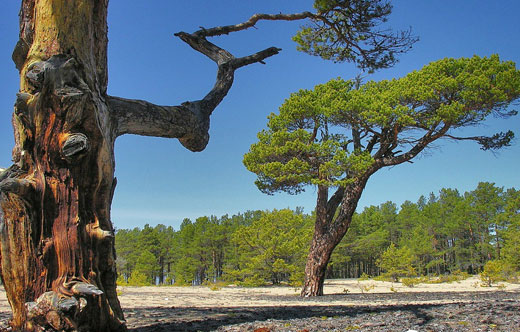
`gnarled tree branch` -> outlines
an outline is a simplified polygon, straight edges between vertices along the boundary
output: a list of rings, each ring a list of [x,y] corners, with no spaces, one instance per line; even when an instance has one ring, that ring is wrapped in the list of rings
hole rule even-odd
[[[227,94],[233,83],[235,70],[241,67],[258,62],[262,63],[266,58],[279,53],[280,49],[272,47],[245,57],[236,58],[232,54],[208,41],[202,34],[196,33],[190,34],[183,31],[175,34],[194,49],[208,57],[218,65],[217,78],[214,87],[203,99],[184,103],[178,106],[160,106],[146,101],[127,99],[108,96],[108,104],[112,111],[116,137],[125,134],[132,134],[161,137],[178,138],[185,147],[193,151],[202,151],[208,143],[210,116],[213,111],[220,103]]]
[[[347,56],[341,56],[339,61],[355,61],[366,67],[384,67],[388,63],[395,62],[393,54],[404,52],[417,40],[406,34],[399,38],[372,29],[391,12],[391,7],[386,4],[382,7],[378,6],[376,1],[365,3],[340,3],[330,8],[327,6],[312,13],[308,11],[292,14],[255,14],[245,22],[234,25],[221,26],[207,29],[203,28],[193,33],[179,32],[175,35],[199,52],[205,55],[218,65],[217,79],[213,88],[203,99],[184,103],[179,106],[160,106],[144,101],[110,97],[108,101],[113,113],[115,137],[126,133],[153,136],[178,138],[185,147],[193,151],[203,150],[208,142],[209,118],[211,114],[227,94],[232,85],[236,69],[257,62],[263,63],[264,59],[278,53],[280,49],[272,47],[248,56],[236,58],[229,52],[208,41],[207,37],[217,36],[247,29],[254,26],[260,20],[276,20],[289,21],[309,19],[316,24],[319,22],[336,33],[336,39],[330,40],[330,36],[324,39],[318,36],[311,37],[326,43],[330,41],[335,52],[347,52]],[[364,45],[364,41],[368,35],[376,41]],[[355,60],[355,54],[362,56],[361,60]],[[388,46],[384,41],[389,38]],[[365,46],[374,48],[365,50]],[[354,51],[354,55],[348,55]],[[382,59],[383,63],[378,63]]]
[[[190,109],[189,103],[185,103],[179,106],[160,106],[146,101],[140,100],[126,99],[117,97],[109,96],[108,103],[114,119],[116,130],[116,136],[127,134],[133,134],[147,136],[172,138],[197,137],[202,141],[199,144],[193,143],[191,150],[197,151],[203,149],[207,140],[202,119],[198,118],[197,114]],[[203,146],[198,149],[197,146]]]
[[[306,11],[305,12],[292,14],[256,14],[252,16],[248,21],[234,25],[223,26],[219,27],[210,28],[210,29],[201,28],[201,30],[195,32],[194,35],[207,37],[216,36],[238,31],[245,30],[254,26],[258,21],[262,20],[266,20],[277,21],[275,20],[291,21],[300,20],[308,18],[317,18],[318,16],[310,12]]]

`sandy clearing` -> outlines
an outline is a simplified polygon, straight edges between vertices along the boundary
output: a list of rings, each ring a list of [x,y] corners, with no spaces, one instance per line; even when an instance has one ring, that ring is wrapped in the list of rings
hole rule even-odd
[[[299,298],[299,289],[281,286],[261,287],[253,287],[249,288],[232,286],[224,287],[218,290],[213,290],[205,286],[179,287],[155,287],[151,286],[143,287],[118,287],[119,297],[123,309],[152,308],[172,308],[237,307],[279,306],[288,305],[294,306],[301,305],[326,305],[328,301]],[[356,294],[365,293],[369,294],[384,293],[420,293],[491,292],[499,290],[514,293],[520,293],[520,284],[503,283],[502,287],[481,287],[478,277],[473,277],[459,282],[436,284],[420,284],[412,288],[397,283],[369,280],[359,281],[355,279],[341,279],[327,280],[324,287],[324,295],[345,294]],[[5,291],[0,289],[0,312],[4,315],[11,311],[6,296]],[[335,300],[334,305],[360,305],[359,301],[349,301],[349,296],[342,296],[340,301]],[[366,305],[370,303],[362,303]]]
[[[327,303],[322,300],[299,299],[299,289],[280,286],[246,288],[233,286],[224,287],[219,290],[213,290],[205,286],[194,286],[192,287],[119,287],[120,294],[119,298],[123,308],[156,307],[189,307],[193,308],[208,307],[244,307],[293,305],[323,305]],[[408,287],[398,283],[369,280],[359,281],[355,279],[338,279],[326,281],[324,288],[325,295],[341,294],[380,293],[424,293],[491,292],[499,290],[513,293],[520,292],[520,284],[505,283],[500,287],[481,287],[478,277],[473,277],[459,282],[436,284],[420,284],[414,287]],[[341,301],[334,301],[334,305],[360,305],[359,301],[350,301],[346,295]]]

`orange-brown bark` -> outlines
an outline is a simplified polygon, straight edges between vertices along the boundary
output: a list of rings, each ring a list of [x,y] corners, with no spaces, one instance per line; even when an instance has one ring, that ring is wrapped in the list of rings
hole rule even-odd
[[[2,275],[13,311],[13,328],[21,330],[36,330],[41,327],[65,330],[115,331],[124,329],[124,320],[115,292],[116,277],[110,207],[114,184],[113,135],[106,102],[106,19],[107,1],[53,0],[25,0],[22,4],[20,41],[13,56],[20,71],[20,90],[13,117],[16,145],[13,151],[13,159],[16,163],[3,180],[4,188],[1,195],[3,229],[1,242],[2,262]],[[31,188],[25,192],[13,190],[17,185],[8,187],[5,183],[22,183],[28,183]]]
[[[207,41],[205,35],[181,33],[176,34],[185,42],[217,63],[217,82],[204,98],[177,106],[158,106],[147,102],[107,96],[107,0],[22,0],[20,19],[20,38],[13,53],[13,59],[20,72],[20,88],[13,116],[15,143],[13,154],[14,165],[0,174],[0,229],[1,273],[13,312],[12,326],[15,330],[104,331],[119,331],[127,329],[116,293],[115,257],[110,208],[115,185],[113,148],[116,137],[125,134],[133,134],[177,138],[187,148],[193,151],[203,150],[208,142],[209,117],[232,86],[235,70],[278,53],[279,49],[273,47],[238,59],[230,53]]]

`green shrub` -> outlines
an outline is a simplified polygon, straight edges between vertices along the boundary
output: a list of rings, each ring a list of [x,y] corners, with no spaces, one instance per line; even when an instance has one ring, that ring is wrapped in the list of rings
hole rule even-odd
[[[401,279],[401,283],[405,286],[413,288],[414,287],[422,282],[422,279],[420,278],[412,278],[406,277],[408,278],[403,278]]]
[[[520,278],[520,273],[514,269],[513,265],[507,260],[489,260],[485,265],[483,271],[480,275],[480,278],[482,282],[481,286],[490,287],[494,284],[501,281],[505,281],[513,283],[518,283]]]
[[[383,273],[378,276],[374,277],[373,280],[378,281],[390,282],[393,281],[392,278],[391,278],[387,275]]]
[[[370,276],[368,274],[364,273],[362,273],[362,275],[357,279],[360,281],[365,281],[370,279]]]
[[[206,281],[203,282],[203,285],[208,287],[210,290],[214,291],[218,291],[222,289],[224,287],[229,285],[229,283],[224,281],[211,282],[206,280]]]
[[[151,285],[151,284],[148,277],[143,273],[139,271],[133,271],[128,281],[128,285],[133,286],[146,286]]]
[[[374,289],[375,288],[375,284],[363,284],[358,281],[357,285],[361,292],[362,293],[368,292]]]
[[[468,273],[464,271],[458,270],[456,270],[451,273],[451,274],[456,280],[454,281],[462,281],[467,279],[472,276]]]
[[[127,281],[125,279],[124,275],[120,274],[117,279],[116,281],[116,285],[120,286],[124,286],[128,285]]]
[[[503,261],[497,260],[489,260],[485,265],[483,271],[480,275],[480,278],[482,282],[482,286],[490,287],[494,284],[499,281],[505,281],[506,279],[503,272],[505,268]]]
[[[293,270],[289,278],[289,285],[292,287],[299,287],[303,286],[303,285],[305,274],[303,270]]]
[[[248,287],[258,287],[265,286],[267,283],[264,278],[263,278],[258,275],[252,275],[254,276],[247,277],[243,280],[245,281],[239,282],[240,287],[241,286]]]
[[[463,272],[459,270],[455,270],[451,274],[447,274],[434,277],[426,281],[427,283],[434,284],[446,283],[459,282],[469,278],[470,276],[467,272]]]
[[[175,279],[175,281],[173,285],[176,286],[183,287],[187,286],[191,286],[192,285],[191,282],[187,282],[187,281],[181,278],[177,278],[179,279]]]
[[[515,269],[511,263],[507,260],[501,260],[502,266],[502,275],[505,281],[512,283],[518,283],[520,278],[520,271],[515,270]]]

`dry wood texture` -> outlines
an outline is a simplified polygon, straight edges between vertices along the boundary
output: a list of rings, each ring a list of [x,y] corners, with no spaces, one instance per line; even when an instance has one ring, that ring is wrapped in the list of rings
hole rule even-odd
[[[203,99],[176,106],[158,106],[148,102],[107,96],[107,0],[23,0],[20,15],[20,38],[13,53],[13,59],[20,72],[20,87],[12,120],[15,134],[14,165],[0,172],[0,229],[1,273],[13,312],[12,326],[14,330],[33,331],[53,330],[68,331],[124,331],[126,326],[116,292],[116,278],[113,228],[110,217],[110,207],[116,182],[114,175],[114,141],[122,134],[134,134],[178,138],[185,147],[194,151],[203,150],[208,142],[209,116],[231,88],[235,70],[278,53],[278,49],[272,48],[241,58],[236,58],[230,53],[207,41],[204,36],[182,32],[177,35],[185,42],[218,64],[217,80],[214,87]]]
[[[3,173],[1,198],[3,228],[1,245],[2,261],[2,274],[13,311],[13,328],[35,331],[49,326],[57,330],[87,330],[112,331],[124,329],[123,315],[115,292],[115,271],[112,228],[109,211],[115,183],[114,178],[113,138],[109,112],[105,99],[107,81],[106,62],[106,19],[107,1],[32,0],[22,2],[20,39],[12,56],[20,72],[20,88],[13,116],[16,146],[13,151],[14,165]]]

